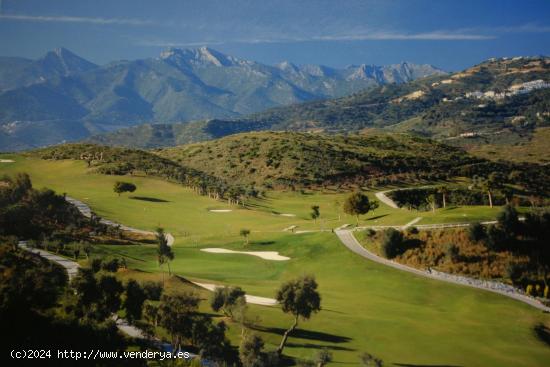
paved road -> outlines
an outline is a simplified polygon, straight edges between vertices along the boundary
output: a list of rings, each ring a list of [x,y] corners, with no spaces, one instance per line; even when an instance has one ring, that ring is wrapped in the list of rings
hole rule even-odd
[[[337,230],[335,233],[343,244],[351,251],[367,259],[393,268],[429,278],[456,284],[485,290],[500,294],[523,302],[543,311],[550,312],[550,307],[545,306],[535,299],[522,294],[510,286],[495,282],[486,282],[475,279],[452,275],[433,271],[429,272],[413,268],[381,257],[369,251],[362,246],[353,235],[353,232],[349,230]]]
[[[58,264],[65,268],[69,276],[69,279],[72,279],[77,273],[80,266],[76,262],[51,253],[47,251],[39,249],[29,248],[26,243],[27,242],[22,241],[18,243],[21,248],[33,253],[37,254],[43,257],[48,260]],[[115,320],[118,329],[128,335],[135,338],[143,339],[147,339],[145,335],[142,330],[128,323],[127,320],[119,318],[118,319],[113,315],[113,320]]]
[[[422,218],[423,217],[418,217],[414,219],[403,226],[403,229],[405,229],[419,222]]]
[[[150,235],[155,235],[156,233],[154,232],[142,230],[120,224],[103,218],[101,218],[100,222],[105,225],[119,227],[123,230],[135,233]],[[66,201],[70,203],[76,207],[83,215],[89,218],[91,217],[92,211],[90,207],[85,203],[76,199],[66,196]],[[172,246],[175,240],[174,236],[169,233],[165,234],[167,240],[168,246]]]
[[[386,191],[376,192],[375,195],[377,199],[389,206],[396,209],[399,209],[398,205],[395,202],[385,195],[388,191],[389,192],[394,190],[388,190]]]
[[[68,274],[70,280],[78,273],[79,264],[76,262],[44,250],[39,249],[31,248],[27,246],[26,242],[23,241],[19,242],[19,247],[20,247],[28,251],[39,255],[45,258],[50,261],[54,262],[64,267]]]

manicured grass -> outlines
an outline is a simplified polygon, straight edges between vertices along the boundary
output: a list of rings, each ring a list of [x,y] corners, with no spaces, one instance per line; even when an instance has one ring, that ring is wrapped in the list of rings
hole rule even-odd
[[[108,176],[87,172],[84,162],[74,161],[48,161],[16,155],[0,155],[5,159],[14,159],[16,163],[1,163],[0,173],[13,174],[17,172],[26,172],[30,174],[35,187],[49,187],[60,193],[66,193],[89,204],[98,215],[138,228],[153,230],[160,225],[176,236],[178,244],[185,235],[198,242],[211,236],[238,236],[240,228],[247,228],[254,232],[277,232],[292,225],[297,225],[299,230],[314,230],[334,228],[346,223],[355,224],[355,218],[344,214],[341,208],[347,194],[337,193],[301,192],[267,192],[267,199],[255,199],[250,201],[247,209],[240,206],[230,206],[225,202],[196,195],[192,190],[177,184],[147,177]],[[361,225],[402,225],[420,216],[424,218],[418,224],[489,219],[493,219],[499,209],[483,207],[464,207],[437,211],[436,213],[411,211],[403,209],[394,209],[382,204],[379,209],[361,218]],[[119,197],[112,191],[114,183],[121,180],[129,181],[137,185],[137,191],[132,194],[124,194]],[[309,217],[312,205],[320,205],[321,216],[315,224]],[[232,209],[229,213],[212,213],[208,209]],[[280,216],[280,214],[293,214],[297,217]],[[334,204],[337,200],[340,204],[339,208]],[[374,201],[374,192],[369,194]]]
[[[484,366],[544,366],[550,356],[550,349],[535,337],[531,328],[539,322],[550,323],[550,318],[528,306],[494,294],[426,279],[394,270],[360,258],[345,249],[331,233],[297,235],[285,234],[262,234],[245,249],[278,251],[292,260],[285,262],[272,262],[245,255],[204,254],[192,245],[175,248],[176,257],[172,264],[173,271],[179,275],[223,284],[240,285],[250,294],[272,297],[281,281],[303,274],[314,274],[319,282],[323,301],[323,310],[309,321],[300,325],[299,337],[292,337],[286,353],[294,357],[310,358],[314,349],[325,346],[331,349],[338,364],[355,365],[361,352],[368,351],[383,358],[388,364]],[[275,307],[251,306],[251,314],[260,316],[262,328],[268,328],[261,333],[272,350],[279,343],[281,329],[291,324],[291,319]],[[101,246],[98,251],[130,256],[129,264],[149,272],[158,271],[153,246],[129,246],[123,247]],[[221,239],[204,243],[200,247],[222,246],[241,250],[245,248],[242,241],[227,242]],[[238,325],[231,327],[231,335],[238,335]]]
[[[310,358],[316,349],[326,345],[334,354],[334,365],[349,366],[358,365],[358,356],[365,350],[384,359],[387,365],[545,366],[550,358],[550,348],[534,336],[533,327],[540,322],[550,325],[550,317],[526,305],[495,294],[418,277],[365,260],[348,251],[332,233],[293,234],[280,232],[282,228],[295,224],[303,228],[335,227],[343,223],[354,223],[354,218],[343,216],[339,222],[332,202],[337,198],[343,199],[343,194],[300,194],[295,192],[269,193],[268,199],[251,202],[253,210],[232,207],[205,197],[201,197],[178,185],[144,177],[121,177],[87,174],[83,162],[62,161],[52,162],[1,155],[5,159],[11,157],[16,163],[0,164],[0,173],[29,172],[36,188],[46,186],[88,202],[98,214],[125,224],[147,229],[161,225],[176,236],[175,259],[170,266],[176,274],[192,279],[241,286],[252,295],[272,297],[282,281],[303,274],[314,274],[320,285],[323,309],[308,322],[301,323],[297,335],[290,338],[285,354],[302,358]],[[383,205],[363,223],[384,224],[403,224],[419,216],[424,217],[420,223],[454,221],[466,214],[469,219],[490,219],[497,210],[479,207],[440,210],[434,213],[391,209]],[[144,278],[158,278],[160,270],[156,263],[155,247],[151,245],[131,246],[104,246],[95,247],[96,255],[113,254],[126,257],[129,267],[141,271],[132,273]],[[280,340],[281,331],[292,323],[291,317],[284,315],[278,307],[263,307],[250,305],[251,317],[259,316],[262,336],[266,339],[268,349],[274,349]],[[244,240],[238,236],[239,229],[244,227],[252,229],[251,243],[246,250],[278,251],[292,260],[281,262],[268,261],[252,256],[233,254],[212,254],[199,251],[205,246],[244,250]],[[116,180],[132,181],[139,188],[132,196],[159,199],[163,201],[137,200],[124,195],[119,198],[111,191]],[[307,216],[313,204],[321,206],[321,219],[315,225]],[[234,345],[238,344],[240,331],[237,325],[230,325],[229,335]],[[211,208],[232,208],[232,213],[210,213]],[[271,212],[294,214],[298,217],[282,217]]]

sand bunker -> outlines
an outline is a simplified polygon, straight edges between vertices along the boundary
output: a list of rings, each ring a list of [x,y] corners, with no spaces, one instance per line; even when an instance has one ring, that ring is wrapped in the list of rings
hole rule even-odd
[[[219,213],[223,213],[232,212],[232,210],[230,209],[210,209],[209,212]]]
[[[280,216],[289,217],[296,217],[296,215],[294,214],[282,213],[284,214],[279,214]]]
[[[279,253],[275,251],[235,251],[227,249],[219,248],[205,248],[200,250],[202,251],[211,253],[230,254],[244,254],[259,257],[266,260],[279,261],[283,261],[290,260],[290,258],[285,256],[279,255]]]
[[[7,159],[0,159],[0,163],[13,163],[14,161],[15,160]]]
[[[247,303],[262,305],[267,306],[274,306],[278,304],[278,302],[274,299],[264,297],[254,296],[246,294],[245,296]],[[198,286],[206,289],[210,291],[215,291],[215,289],[220,287],[222,286],[214,284],[208,283],[203,283],[192,281],[190,281],[194,284]]]

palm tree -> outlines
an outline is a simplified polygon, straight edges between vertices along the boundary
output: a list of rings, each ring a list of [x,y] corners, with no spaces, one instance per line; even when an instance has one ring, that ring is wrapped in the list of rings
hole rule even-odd
[[[435,213],[436,203],[436,195],[434,192],[427,197],[427,201],[431,207],[433,212]]]
[[[245,238],[245,245],[248,245],[249,241],[249,236],[251,231],[248,229],[243,228],[243,229],[240,230],[240,235]]]
[[[160,268],[165,262],[168,267],[169,275],[171,275],[170,261],[174,259],[174,254],[172,250],[168,245],[168,241],[164,232],[163,228],[157,228],[156,235],[158,244],[157,253],[157,259]]]
[[[446,197],[449,191],[447,187],[444,185],[439,187],[438,186],[437,192],[442,195],[442,198],[443,208],[446,208]]]

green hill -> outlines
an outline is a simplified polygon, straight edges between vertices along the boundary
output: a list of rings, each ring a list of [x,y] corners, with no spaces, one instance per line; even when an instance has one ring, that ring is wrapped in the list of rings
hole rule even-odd
[[[261,189],[318,188],[326,187],[347,191],[366,186],[374,187],[395,184],[421,184],[461,177],[488,176],[492,171],[502,175],[502,181],[521,187],[524,195],[531,193],[537,196],[550,191],[550,166],[542,166],[537,164],[494,162],[468,154],[463,149],[446,145],[426,138],[402,133],[382,133],[374,131],[347,135],[305,132],[252,132],[232,135],[215,140],[150,151],[88,144],[66,144],[39,150],[29,153],[40,158],[57,160],[68,159],[86,161],[90,170],[109,175],[146,175],[159,177],[194,188],[199,193],[219,197],[231,196],[242,197],[256,196]]]
[[[532,173],[527,175],[540,184],[548,174],[548,170],[538,165],[525,165],[521,167],[510,164],[492,162],[469,155],[461,149],[423,138],[406,134],[368,133],[346,135],[298,132],[252,132],[228,136],[217,140],[157,150],[156,153],[160,156],[235,184],[269,188],[315,186],[332,186],[350,188],[366,185],[373,186],[404,182],[415,183],[445,179],[457,176],[486,175],[493,171],[500,172],[504,175],[516,169]]]

